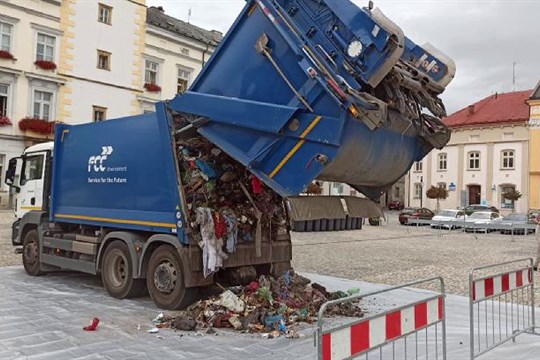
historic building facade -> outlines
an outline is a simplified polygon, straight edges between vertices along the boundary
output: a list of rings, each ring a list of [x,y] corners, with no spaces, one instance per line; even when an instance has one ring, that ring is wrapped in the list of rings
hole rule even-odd
[[[426,198],[426,190],[431,186],[443,186],[449,190],[449,197],[441,202],[441,208],[455,208],[472,204],[487,204],[497,206],[503,214],[513,211],[524,212],[528,211],[529,183],[529,175],[528,171],[530,158],[528,122],[529,118],[529,108],[526,102],[531,90],[518,92],[492,95],[451,115],[445,119],[445,123],[453,129],[450,143],[443,150],[434,150],[420,162],[414,164],[407,177],[407,197],[406,204],[410,206],[423,206],[432,209],[436,209],[436,200]],[[519,190],[523,195],[521,199],[515,202],[504,199],[502,194],[509,189]]]
[[[27,146],[52,139],[53,122],[77,124],[126,116],[154,110],[154,103],[158,100],[170,98],[189,87],[215,49],[222,37],[220,32],[206,30],[166,15],[162,8],[147,8],[144,0],[28,0],[22,1],[0,0],[0,207],[6,204],[8,187],[3,182],[4,171],[10,158],[19,156]]]

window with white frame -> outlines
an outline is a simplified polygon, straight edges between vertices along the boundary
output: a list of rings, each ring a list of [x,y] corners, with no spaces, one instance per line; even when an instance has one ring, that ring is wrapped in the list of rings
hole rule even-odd
[[[418,161],[420,162],[415,162],[414,165],[414,171],[417,172],[422,172],[423,168],[423,164],[422,161]]]
[[[34,90],[33,95],[33,117],[39,119],[47,120],[47,121],[51,120],[52,116],[52,112],[53,98],[54,94],[51,92],[38,90]]]
[[[502,151],[501,152],[501,169],[514,169],[514,163],[515,159],[514,150],[504,150]]]
[[[107,108],[105,107],[99,106],[95,106],[94,104],[93,108],[92,119],[95,122],[104,121],[106,118]]]
[[[8,52],[11,52],[12,34],[13,30],[13,26],[10,24],[4,22],[0,22],[0,50]]]
[[[184,68],[178,68],[177,85],[177,93],[181,93],[186,92],[190,84],[191,78],[192,70]]]
[[[42,33],[38,32],[37,37],[36,60],[40,60],[54,62],[55,47],[56,39],[55,37]]]
[[[9,85],[0,83],[0,117],[7,117],[8,115],[8,110],[9,90]]]
[[[437,170],[440,171],[446,171],[447,169],[447,154],[445,153],[442,153],[438,154]]]
[[[111,69],[111,53],[107,51],[101,50],[97,50],[97,68],[110,71]]]
[[[476,151],[473,151],[468,153],[468,170],[479,170],[480,168],[480,152]]]
[[[104,4],[99,3],[98,6],[98,22],[104,23],[110,25],[111,25],[112,17],[112,7]]]
[[[414,186],[414,198],[416,199],[420,199],[422,194],[422,184],[420,183],[415,183]]]
[[[157,62],[149,60],[145,60],[145,83],[148,84],[158,84],[159,78],[158,80],[159,68],[160,64]]]

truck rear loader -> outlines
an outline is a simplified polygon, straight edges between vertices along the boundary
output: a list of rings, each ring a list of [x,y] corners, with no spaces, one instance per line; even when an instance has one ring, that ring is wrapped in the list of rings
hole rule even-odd
[[[199,287],[212,284],[222,273],[242,283],[261,273],[279,273],[289,268],[292,255],[287,210],[280,199],[301,193],[315,179],[346,183],[373,199],[377,199],[432,149],[445,147],[451,133],[440,119],[446,113],[439,96],[455,75],[455,63],[431,45],[419,46],[403,35],[402,30],[371,5],[362,9],[347,0],[250,0],[188,91],[168,101],[158,102],[154,113],[74,126],[56,124],[54,142],[29,146],[21,157],[10,160],[5,181],[17,191],[12,243],[21,251],[25,270],[31,275],[39,275],[48,270],[67,269],[101,275],[106,290],[117,299],[138,296],[148,291],[157,306],[167,309],[181,308],[192,302]]]

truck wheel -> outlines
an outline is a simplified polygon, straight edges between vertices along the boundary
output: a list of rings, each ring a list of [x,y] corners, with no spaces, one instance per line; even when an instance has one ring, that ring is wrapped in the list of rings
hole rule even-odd
[[[147,285],[150,296],[156,305],[160,308],[171,310],[182,309],[194,302],[198,292],[198,288],[186,288],[185,285],[183,270],[180,258],[177,249],[168,245],[160,245],[152,254],[149,260],[147,271]]]
[[[44,273],[40,270],[39,249],[39,238],[38,231],[34,229],[27,232],[24,238],[23,243],[22,259],[24,268],[27,273],[32,276],[38,276]]]
[[[133,267],[128,247],[123,241],[115,241],[108,246],[105,252],[101,274],[103,284],[109,295],[118,299],[137,297],[144,293],[145,282],[144,279],[133,279]]]

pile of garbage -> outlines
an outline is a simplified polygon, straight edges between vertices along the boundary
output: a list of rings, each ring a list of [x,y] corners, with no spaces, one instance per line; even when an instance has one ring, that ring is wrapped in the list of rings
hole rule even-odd
[[[347,292],[329,292],[323,287],[296,273],[291,269],[278,278],[261,275],[258,280],[252,282],[246,286],[231,287],[227,289],[218,296],[196,302],[175,316],[161,316],[154,320],[159,328],[170,328],[187,331],[206,330],[211,332],[215,328],[228,328],[247,333],[261,333],[264,337],[273,338],[283,335],[290,338],[299,338],[299,334],[293,328],[300,322],[315,323],[320,307],[327,301],[346,297],[357,293],[359,289],[352,289]],[[331,316],[362,317],[364,313],[360,307],[358,301],[350,301],[330,306],[324,314]]]
[[[178,140],[178,156],[188,214],[191,227],[199,230],[191,233],[203,251],[204,276],[208,276],[220,268],[229,254],[234,252],[238,242],[253,242],[260,245],[264,233],[271,238],[276,236],[278,227],[286,226],[287,220],[283,199],[271,189],[266,186],[243,166],[203,137],[197,136]]]

